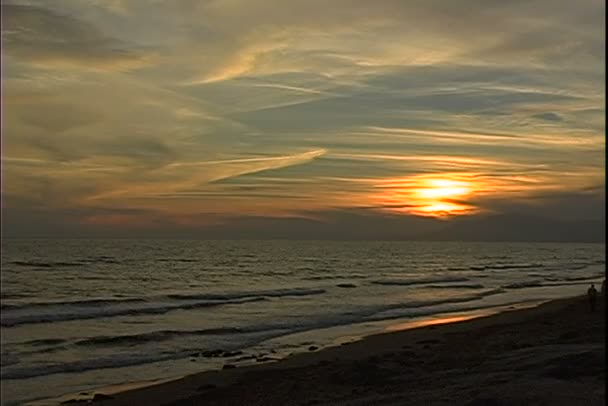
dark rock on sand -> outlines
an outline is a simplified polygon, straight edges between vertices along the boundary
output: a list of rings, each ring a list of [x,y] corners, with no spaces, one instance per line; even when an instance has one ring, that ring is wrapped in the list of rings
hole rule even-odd
[[[94,395],[92,400],[94,401],[98,401],[112,399],[114,398],[112,396],[100,393],[98,393]]]
[[[257,357],[254,355],[250,355],[246,356],[240,357],[233,361],[237,362],[249,360],[254,359]]]
[[[310,351],[314,351],[318,349],[318,347],[313,345],[314,346],[311,346],[307,349]]]
[[[215,389],[217,388],[217,385],[213,384],[205,384],[200,386],[196,389],[199,391],[205,391]]]
[[[201,353],[201,356],[209,358],[219,357],[221,356],[225,353],[223,350],[219,349],[217,350],[211,350],[205,351]]]
[[[226,351],[221,349],[217,349],[215,350],[208,350],[197,354],[200,358],[200,356],[208,358],[224,357],[225,358],[241,355],[244,353],[241,351]]]
[[[244,353],[241,351],[225,351],[221,356],[225,358],[230,357],[239,356],[237,355],[241,355]]]
[[[263,362],[274,361],[278,360],[276,358],[268,357],[258,357],[257,359],[256,357],[256,362]]]

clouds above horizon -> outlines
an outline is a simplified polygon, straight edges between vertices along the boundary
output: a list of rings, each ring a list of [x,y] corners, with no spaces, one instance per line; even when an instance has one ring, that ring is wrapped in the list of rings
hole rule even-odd
[[[552,205],[550,197],[559,194],[605,198],[605,3],[600,1],[442,1],[352,0],[322,1],[174,0],[60,0],[50,3],[42,0],[12,1],[2,3],[3,21],[3,207],[62,212],[82,209],[95,224],[125,221],[113,210],[151,213],[177,223],[210,223],[209,216],[200,213],[214,213],[217,219],[241,216],[290,216],[357,207],[412,214],[422,206],[416,194],[425,179],[467,183],[467,195],[453,197],[474,212],[506,211],[503,201]],[[602,211],[551,210],[583,219],[603,217]],[[149,221],[150,215],[129,214],[135,226]]]

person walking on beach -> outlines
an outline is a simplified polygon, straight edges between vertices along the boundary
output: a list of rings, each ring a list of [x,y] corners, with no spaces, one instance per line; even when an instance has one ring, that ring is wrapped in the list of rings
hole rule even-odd
[[[587,292],[589,300],[591,311],[594,312],[595,310],[596,305],[597,291],[594,285],[592,283]]]

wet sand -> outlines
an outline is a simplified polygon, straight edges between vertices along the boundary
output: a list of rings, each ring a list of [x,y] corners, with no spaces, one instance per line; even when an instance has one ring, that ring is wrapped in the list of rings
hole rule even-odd
[[[295,355],[279,362],[204,372],[157,385],[115,394],[111,398],[94,400],[92,404],[107,406],[138,405],[349,405],[476,405],[605,405],[605,317],[603,301],[598,301],[596,312],[591,312],[585,296],[549,302],[530,309],[507,311],[490,316],[375,335],[356,342],[315,352]],[[73,399],[63,403],[84,404]]]

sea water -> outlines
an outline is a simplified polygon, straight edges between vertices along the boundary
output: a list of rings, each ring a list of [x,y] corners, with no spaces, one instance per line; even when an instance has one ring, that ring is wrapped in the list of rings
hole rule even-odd
[[[460,314],[584,293],[590,283],[600,284],[605,274],[605,244],[396,242],[265,241],[124,240],[39,240],[7,239],[2,242],[1,334],[2,346],[1,370],[2,404],[6,405],[89,390],[101,386],[173,377],[220,367],[225,363],[252,363],[258,355],[275,358],[381,331],[383,326],[456,313]],[[234,352],[234,356],[209,358],[200,355],[215,350]]]

